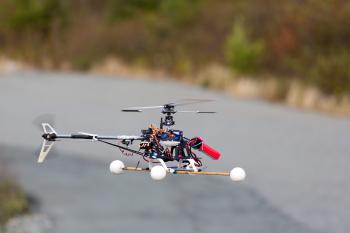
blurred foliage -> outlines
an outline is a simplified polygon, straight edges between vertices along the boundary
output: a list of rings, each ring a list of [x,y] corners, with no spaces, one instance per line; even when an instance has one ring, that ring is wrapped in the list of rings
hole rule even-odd
[[[254,41],[249,40],[246,32],[242,24],[238,20],[234,26],[231,33],[228,35],[225,48],[225,53],[227,61],[234,71],[237,71],[241,73],[251,73],[257,71],[260,62],[262,58],[264,46],[263,42],[258,40]]]
[[[171,21],[175,24],[181,24],[188,23],[192,18],[195,14],[197,8],[196,8],[200,0],[141,0],[130,0],[126,1],[122,0],[111,0],[109,4],[110,6],[110,13],[112,20],[124,20],[129,19],[135,17],[139,18],[150,13],[154,13],[158,15],[157,19],[161,16],[167,20]]]
[[[344,93],[350,94],[350,53],[341,52],[338,54],[334,54],[326,56],[319,56],[313,60],[313,64],[310,69],[304,74],[310,78],[309,83],[317,85],[323,91],[328,94],[335,94],[336,96],[340,96]]]
[[[26,197],[16,185],[10,180],[0,180],[0,226],[6,223],[10,218],[15,216],[28,210],[29,206],[28,199],[27,201]]]
[[[138,16],[138,14],[141,14],[147,12],[155,11],[159,6],[161,1],[159,0],[126,0],[128,1],[122,0],[113,0],[111,1],[110,2],[110,12],[112,19],[120,19],[120,20]]]
[[[12,31],[19,32],[23,31],[30,30],[43,33],[48,33],[52,26],[55,20],[63,20],[64,16],[64,11],[62,3],[60,0],[40,0],[42,1],[34,0],[2,0],[0,7],[0,25],[6,29]]]
[[[163,0],[162,2],[161,0],[160,10],[164,17],[168,19],[168,20],[176,25],[185,25],[186,23],[190,23],[194,16],[196,15],[200,1],[198,0]]]
[[[55,67],[67,62],[79,69],[87,69],[101,59],[108,56],[116,56],[132,64],[139,63],[141,58],[143,65],[165,69],[176,74],[195,73],[211,64],[227,64],[240,74],[254,73],[255,77],[273,76],[282,80],[296,78],[308,84],[318,86],[326,93],[340,95],[349,93],[350,42],[350,1],[340,0],[326,0],[322,1],[312,0],[297,1],[291,0],[278,1],[270,0],[219,0],[85,0],[0,0],[0,52],[39,63],[43,60],[50,59]]]

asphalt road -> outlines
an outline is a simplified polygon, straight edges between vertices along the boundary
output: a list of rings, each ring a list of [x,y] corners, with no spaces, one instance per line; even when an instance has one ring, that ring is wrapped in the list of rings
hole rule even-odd
[[[0,74],[0,161],[19,181],[36,203],[34,211],[47,214],[54,224],[50,232],[61,233],[134,232],[241,232],[278,233],[282,232],[349,233],[350,227],[350,119],[303,111],[257,101],[236,99],[222,94],[167,81],[153,81],[72,74],[32,72]],[[222,161],[204,160],[211,171],[228,171],[235,166],[242,166],[247,172],[247,179],[241,183],[233,183],[227,177],[169,176],[162,182],[153,182],[147,174],[130,173],[115,177],[108,172],[109,161],[120,158],[119,151],[102,144],[77,142],[58,142],[46,162],[41,165],[36,164],[35,153],[41,143],[40,132],[31,123],[40,114],[51,113],[57,116],[56,130],[62,133],[84,131],[103,134],[137,134],[150,123],[158,123],[159,113],[155,112],[137,114],[119,112],[122,107],[145,105],[156,105],[178,99],[192,97],[215,98],[218,102],[196,105],[194,109],[219,111],[218,115],[202,116],[188,114],[175,116],[177,127],[183,129],[187,136],[202,136],[208,143],[222,152]],[[193,108],[187,105],[185,110]],[[135,159],[128,163],[135,164]]]

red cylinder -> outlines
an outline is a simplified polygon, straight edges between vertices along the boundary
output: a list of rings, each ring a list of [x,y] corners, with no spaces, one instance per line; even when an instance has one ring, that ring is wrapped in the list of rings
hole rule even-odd
[[[219,159],[221,154],[219,153],[221,152],[219,152],[208,145],[204,143],[202,143],[202,145],[200,149],[203,152],[212,158],[212,159],[217,160]]]

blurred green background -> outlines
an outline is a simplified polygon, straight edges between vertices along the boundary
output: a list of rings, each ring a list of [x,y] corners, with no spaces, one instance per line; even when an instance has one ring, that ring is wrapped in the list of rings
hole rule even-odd
[[[323,93],[337,96],[350,95],[350,2],[345,0],[305,0],[301,1],[291,0],[274,1],[270,0],[219,0],[93,0],[0,0],[0,54],[27,61],[40,66],[49,59],[55,69],[68,62],[73,69],[86,70],[108,56],[118,57],[128,64],[136,65],[152,68],[161,68],[174,75],[186,75],[191,76],[210,64],[220,64],[230,68],[234,74],[248,76],[258,79],[273,77],[283,82],[287,80],[297,80],[304,84],[318,87]]]

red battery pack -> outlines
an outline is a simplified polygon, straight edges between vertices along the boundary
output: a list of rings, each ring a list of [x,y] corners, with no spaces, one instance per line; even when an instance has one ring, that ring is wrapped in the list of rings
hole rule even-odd
[[[208,145],[204,143],[203,142],[201,147],[200,150],[201,151],[206,154],[210,157],[215,160],[218,160],[219,159],[221,155],[220,152],[219,152]]]

